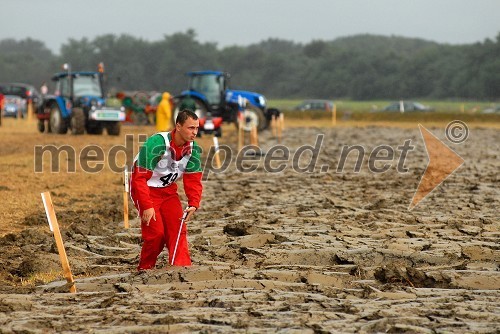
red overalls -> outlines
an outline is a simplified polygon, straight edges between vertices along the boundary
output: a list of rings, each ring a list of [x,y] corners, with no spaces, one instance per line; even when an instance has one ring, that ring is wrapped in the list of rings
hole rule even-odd
[[[131,175],[131,196],[137,209],[141,217],[144,210],[154,207],[156,220],[152,218],[148,226],[141,220],[141,227],[143,243],[138,270],[150,269],[154,268],[158,256],[166,245],[169,253],[169,263],[171,263],[183,213],[183,210],[177,190],[177,184],[173,183],[169,186],[162,188],[148,187],[147,182],[151,177],[153,172],[139,166],[135,165]],[[183,179],[184,187],[189,206],[199,207],[202,189],[201,179],[202,173],[197,171],[196,173],[183,173]],[[174,266],[191,266],[191,261],[188,247],[186,223],[184,224],[181,233],[175,257]],[[177,147],[172,140],[170,146],[175,154],[175,160],[178,161],[182,158],[181,154],[186,147]],[[172,137],[175,130],[172,133]]]

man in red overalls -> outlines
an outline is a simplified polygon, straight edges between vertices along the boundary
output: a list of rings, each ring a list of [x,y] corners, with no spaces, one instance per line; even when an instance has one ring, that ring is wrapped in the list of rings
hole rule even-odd
[[[150,137],[141,149],[135,161],[131,176],[131,187],[130,192],[134,203],[140,214],[143,243],[138,270],[154,269],[158,256],[166,245],[169,253],[169,263],[172,263],[172,258],[176,244],[183,213],[187,211],[187,216],[184,222],[188,222],[199,206],[201,200],[202,188],[201,178],[202,172],[200,155],[202,150],[194,141],[198,132],[199,122],[197,115],[189,110],[183,110],[177,117],[174,130],[170,132],[160,132]],[[180,266],[191,266],[191,261],[188,246],[186,224],[183,225],[173,265]],[[175,181],[183,177],[184,190],[188,200],[188,207],[183,212]]]

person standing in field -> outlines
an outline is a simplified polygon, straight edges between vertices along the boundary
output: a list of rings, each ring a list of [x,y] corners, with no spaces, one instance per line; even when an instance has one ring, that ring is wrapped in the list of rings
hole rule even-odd
[[[43,97],[44,96],[48,94],[48,87],[46,83],[47,82],[43,82],[42,87],[41,85],[40,91]]]
[[[163,92],[162,99],[157,108],[156,113],[156,128],[158,132],[167,131],[171,128],[172,109],[171,102],[170,100],[171,95],[167,92]]]
[[[199,208],[202,194],[202,187],[201,149],[194,140],[199,128],[199,121],[197,115],[188,110],[182,110],[177,117],[175,127],[171,132],[160,132],[150,137],[144,144],[135,160],[131,176],[130,189],[131,196],[141,218],[141,229],[143,242],[138,270],[155,269],[157,258],[166,245],[169,255],[169,263],[178,266],[191,266],[191,261],[188,246],[186,224],[183,224],[176,252],[174,264],[172,259],[183,214],[187,211],[186,223],[190,220],[195,211]],[[188,202],[188,207],[183,211],[175,182],[182,177],[184,189]]]

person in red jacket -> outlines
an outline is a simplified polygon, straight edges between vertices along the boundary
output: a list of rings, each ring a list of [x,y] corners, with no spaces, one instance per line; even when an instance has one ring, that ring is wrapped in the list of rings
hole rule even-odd
[[[130,187],[130,194],[141,218],[141,227],[143,243],[139,261],[138,270],[155,269],[157,258],[166,245],[169,255],[169,263],[171,263],[184,211],[188,213],[184,223],[188,222],[199,207],[202,193],[202,185],[201,150],[194,140],[199,128],[199,121],[196,114],[188,110],[183,110],[177,116],[175,128],[170,132],[160,132],[148,138],[136,158],[131,175]],[[186,224],[183,224],[173,266],[191,266],[191,261],[188,246]],[[188,207],[183,211],[175,182],[182,178],[185,192],[188,202]]]

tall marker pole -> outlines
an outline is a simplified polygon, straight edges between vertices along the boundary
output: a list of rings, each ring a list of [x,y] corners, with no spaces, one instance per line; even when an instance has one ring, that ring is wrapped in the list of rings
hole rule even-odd
[[[244,143],[244,132],[243,125],[244,127],[244,122],[243,118],[240,118],[239,122],[238,133],[238,151],[241,151],[243,147]]]
[[[125,166],[124,175],[124,185],[123,200],[123,204],[124,224],[124,228],[128,229],[130,227],[129,224],[128,202],[129,186],[129,175],[128,168],[129,167]]]
[[[215,156],[216,168],[219,169],[221,168],[220,152],[219,147],[218,138],[214,136],[213,139],[215,152],[214,154]]]
[[[64,275],[68,283],[70,283],[70,293],[76,293],[76,288],[67,257],[59,227],[55,213],[50,194],[49,192],[45,192],[41,193],[42,199],[46,213],[50,229],[54,234],[55,239],[60,259],[63,269]]]

